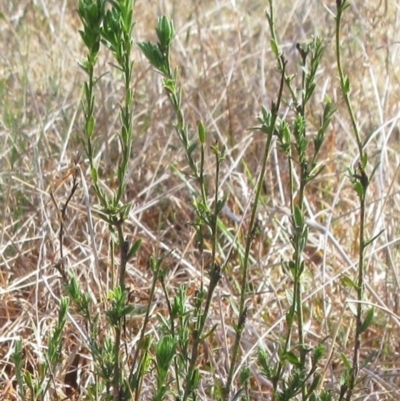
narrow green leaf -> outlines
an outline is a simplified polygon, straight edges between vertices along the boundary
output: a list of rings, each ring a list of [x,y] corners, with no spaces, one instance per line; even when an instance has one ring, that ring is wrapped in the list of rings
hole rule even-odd
[[[197,146],[197,143],[195,142],[193,143],[189,146],[187,150],[187,154],[190,156],[193,153]]]
[[[283,355],[283,359],[288,361],[292,364],[298,367],[301,367],[301,363],[297,356],[292,352],[290,351]]]
[[[357,284],[348,276],[346,275],[342,277],[341,282],[343,286],[347,287],[351,287],[355,289],[359,288],[358,287]]]
[[[270,44],[272,51],[277,58],[280,56],[280,53],[277,42],[273,39],[271,39],[270,42]]]
[[[360,198],[363,198],[365,195],[364,187],[363,187],[362,183],[358,180],[357,180],[353,183],[353,187],[356,192]]]
[[[161,338],[161,339],[157,345],[156,350],[156,356],[158,369],[161,370],[167,371],[171,362],[176,354],[176,340],[171,336],[166,336]]]
[[[295,205],[294,208],[294,214],[293,218],[294,218],[295,227],[302,227],[304,224],[304,218],[303,213],[301,209],[298,205]]]
[[[348,76],[344,76],[343,81],[343,85],[342,90],[344,95],[348,95],[350,92],[350,82]]]
[[[208,332],[201,336],[201,340],[203,341],[204,340],[208,337],[212,335],[214,333],[218,326],[216,323]]]
[[[289,311],[286,315],[286,321],[287,327],[291,327],[293,323],[294,317]],[[288,295],[287,298],[289,298]]]
[[[366,169],[368,162],[368,155],[365,151],[362,155],[361,160],[361,165],[363,169]]]
[[[341,356],[342,361],[346,369],[350,370],[351,369],[351,365],[349,361],[344,353],[342,353]]]
[[[370,308],[367,313],[366,317],[361,325],[359,332],[360,334],[366,331],[372,322],[374,315],[374,308]]]
[[[324,356],[325,348],[322,344],[317,345],[313,351],[313,358],[312,356],[313,361],[313,365],[317,364],[323,357]]]
[[[377,239],[385,230],[383,228],[380,232],[370,239],[365,242],[364,245],[365,247],[369,245]]]
[[[159,40],[160,45],[163,51],[166,51],[170,46],[175,34],[173,22],[168,20],[168,18],[164,16],[163,16],[158,20],[158,24],[156,30],[157,36]]]
[[[98,171],[96,167],[93,167],[91,170],[91,172],[92,180],[96,183],[98,180]]]
[[[142,240],[140,239],[136,241],[131,248],[128,253],[127,258],[128,261],[136,255],[136,254],[139,250],[141,246],[142,242]]]
[[[93,133],[94,129],[95,121],[93,116],[91,115],[87,121],[86,120],[86,125],[85,129],[87,136],[91,137]]]
[[[202,121],[199,121],[198,126],[198,134],[201,144],[205,144],[206,140],[206,131],[204,125]]]
[[[31,373],[29,371],[25,371],[24,376],[24,380],[30,390],[33,391],[33,382]]]

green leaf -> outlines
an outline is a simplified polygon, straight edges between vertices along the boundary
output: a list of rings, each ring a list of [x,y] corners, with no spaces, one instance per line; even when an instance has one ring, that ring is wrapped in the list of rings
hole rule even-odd
[[[342,90],[344,95],[348,95],[350,92],[350,82],[348,76],[344,76],[343,81]]]
[[[206,141],[206,131],[204,125],[202,121],[199,121],[198,126],[198,134],[201,144],[204,144]]]
[[[143,240],[139,239],[133,245],[129,251],[127,257],[127,261],[134,257],[139,250],[141,246]]]
[[[167,371],[172,360],[176,353],[176,340],[171,336],[166,336],[161,338],[161,339],[157,345],[156,352],[157,365],[159,370],[163,371]]]
[[[198,388],[200,380],[200,376],[199,369],[195,369],[193,373],[193,375],[191,379],[191,384],[192,388]]]
[[[287,327],[291,327],[293,323],[294,318],[293,313],[292,315],[289,311],[287,314],[286,312],[286,323]],[[289,298],[288,293],[287,294],[287,298]]]
[[[364,169],[365,170],[367,166],[368,162],[368,155],[365,151],[362,155],[361,159],[361,163],[362,169]]]
[[[163,86],[167,93],[171,94],[175,93],[176,87],[175,81],[173,79],[165,78],[163,80]]]
[[[96,167],[93,167],[91,170],[91,174],[92,180],[96,183],[98,180],[98,171]]]
[[[245,366],[241,369],[239,378],[241,386],[245,386],[248,382],[251,376],[251,369],[247,366]]]
[[[158,24],[156,30],[156,31],[160,46],[163,51],[166,51],[170,46],[174,37],[175,33],[173,22],[168,20],[168,18],[164,16],[163,16],[158,20]]]
[[[135,310],[135,306],[131,305],[129,305],[125,306],[125,307],[121,309],[120,313],[120,317],[122,317],[126,316],[130,314]]]
[[[190,156],[193,153],[197,146],[197,143],[195,142],[193,143],[189,146],[187,150],[187,154]]]
[[[342,361],[346,369],[349,370],[351,369],[351,366],[350,361],[349,361],[344,353],[342,353],[341,356]]]
[[[342,277],[341,282],[343,286],[347,287],[351,287],[357,290],[358,286],[357,285],[349,276],[346,275]]]
[[[370,239],[366,241],[365,241],[364,245],[365,247],[369,245],[382,234],[385,230],[386,229],[382,229],[380,232]]]
[[[325,348],[322,344],[317,345],[313,351],[313,358],[312,356],[313,361],[313,365],[314,365],[320,361],[323,357],[324,356]]]
[[[343,12],[348,8],[350,7],[350,2],[349,4],[348,0],[343,0],[341,3],[340,9],[342,13]]]
[[[366,317],[360,327],[359,332],[360,334],[364,332],[365,332],[372,322],[374,315],[374,308],[370,308],[367,313]]]
[[[133,206],[131,202],[120,207],[119,210],[121,220],[125,221],[128,217],[132,207]],[[125,193],[125,188],[123,188],[122,193]]]
[[[288,361],[292,364],[298,367],[301,367],[301,363],[297,356],[292,352],[290,351],[283,355],[283,360],[287,360]]]
[[[150,42],[142,42],[137,44],[145,56],[154,67],[162,72],[164,68],[164,58],[158,46]]]
[[[275,56],[278,58],[280,57],[280,52],[278,46],[278,45],[275,39],[271,39],[270,42],[271,49]]]
[[[298,205],[294,205],[294,215],[293,215],[295,227],[302,227],[304,224],[304,218],[303,213],[301,209]]]
[[[31,373],[29,371],[25,371],[24,374],[24,380],[30,390],[33,391],[33,382]]]
[[[381,163],[377,163],[374,167],[372,172],[371,173],[369,178],[369,182],[371,181],[375,174],[380,164]]]
[[[85,131],[86,135],[90,137],[92,136],[94,129],[95,121],[93,116],[91,115],[86,122]]]
[[[204,340],[208,337],[212,335],[214,333],[218,326],[216,323],[208,332],[201,336],[201,340],[203,341]]]
[[[358,180],[357,180],[353,183],[353,187],[356,192],[360,198],[363,198],[365,195],[364,187],[363,187],[362,183]]]

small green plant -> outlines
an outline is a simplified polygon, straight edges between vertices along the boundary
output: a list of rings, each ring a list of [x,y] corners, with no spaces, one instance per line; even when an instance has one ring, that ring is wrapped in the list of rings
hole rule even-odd
[[[182,92],[177,79],[177,70],[173,71],[170,62],[170,48],[175,33],[173,23],[164,17],[159,19],[156,31],[158,39],[158,43],[143,42],[138,45],[152,65],[161,75],[164,88],[175,112],[177,120],[175,129],[182,144],[192,177],[197,184],[197,189],[192,194],[192,203],[196,216],[195,220],[191,223],[196,231],[196,240],[202,261],[202,271],[206,271],[209,276],[209,283],[207,289],[202,281],[195,299],[193,311],[186,311],[183,287],[174,299],[174,308],[169,303],[170,323],[165,322],[168,334],[178,338],[177,347],[179,354],[176,369],[176,378],[179,385],[179,376],[183,375],[182,389],[177,389],[183,401],[190,399],[196,400],[196,394],[199,383],[199,372],[196,366],[200,343],[211,334],[213,330],[206,332],[206,323],[213,295],[221,276],[221,267],[217,261],[218,231],[218,218],[225,204],[225,198],[219,199],[219,176],[220,166],[224,159],[224,151],[217,142],[211,149],[215,159],[215,176],[214,195],[210,198],[204,172],[205,166],[205,150],[207,133],[203,123],[199,122],[197,129],[197,137],[192,136],[186,123],[182,106]],[[211,259],[206,266],[203,255],[206,237],[210,236],[212,242]],[[180,324],[176,328],[173,320],[177,317]],[[199,160],[196,160],[196,151],[198,147],[200,152]],[[170,296],[163,285],[166,298]]]
[[[131,244],[125,237],[124,225],[132,205],[124,200],[128,166],[130,159],[133,140],[132,108],[133,104],[132,78],[133,74],[132,50],[133,14],[134,1],[130,0],[122,0],[110,3],[111,7],[106,10],[106,2],[102,0],[93,1],[81,0],[77,10],[85,28],[80,33],[87,50],[87,57],[81,64],[81,68],[86,72],[88,79],[84,86],[84,94],[82,104],[84,112],[84,136],[85,152],[88,159],[93,186],[99,203],[96,207],[100,216],[108,225],[111,236],[110,246],[113,263],[111,267],[112,279],[107,302],[108,306],[104,311],[108,325],[107,333],[101,341],[98,336],[100,315],[93,319],[89,317],[94,306],[82,292],[76,279],[72,278],[69,294],[79,310],[89,322],[89,341],[96,369],[97,377],[102,379],[100,383],[95,383],[96,391],[110,393],[112,388],[113,399],[120,399],[122,395],[133,391],[128,382],[125,373],[125,365],[128,361],[121,353],[121,346],[123,327],[126,317],[134,311],[134,305],[128,305],[128,293],[125,280],[127,262],[134,257],[140,246],[140,239]],[[114,57],[117,69],[122,77],[124,92],[119,111],[121,126],[118,132],[118,140],[121,151],[116,169],[117,189],[108,194],[102,188],[98,165],[95,160],[96,145],[94,108],[96,104],[94,90],[99,78],[95,78],[95,68],[101,44],[111,51]],[[119,272],[116,278],[114,274],[116,270],[115,257],[119,254]],[[96,242],[91,245],[96,249]]]
[[[353,188],[357,195],[359,200],[360,210],[358,244],[358,276],[356,281],[349,280],[356,291],[357,295],[357,301],[356,324],[352,362],[349,362],[346,356],[342,355],[345,366],[345,371],[342,377],[340,393],[340,400],[344,399],[348,401],[352,399],[359,375],[360,363],[361,336],[371,324],[374,314],[374,309],[372,308],[365,312],[361,302],[364,301],[365,291],[366,263],[365,259],[366,249],[381,233],[370,239],[367,238],[366,229],[366,201],[369,185],[374,175],[378,165],[373,168],[371,173],[368,176],[368,155],[363,145],[360,130],[356,120],[350,98],[351,88],[350,79],[343,71],[341,59],[341,49],[340,42],[341,24],[344,12],[350,5],[347,0],[337,0],[336,27],[336,57],[339,74],[340,87],[350,119],[358,150],[358,162],[356,167],[352,166],[348,169]]]
[[[288,189],[290,196],[290,209],[291,215],[289,231],[293,251],[291,260],[281,262],[284,272],[289,276],[293,286],[290,292],[289,309],[286,315],[287,332],[282,343],[278,345],[276,359],[270,359],[264,351],[260,350],[258,357],[262,372],[273,383],[273,400],[289,400],[300,397],[303,401],[320,397],[317,393],[320,377],[317,368],[324,355],[322,344],[312,348],[308,346],[304,327],[303,276],[307,269],[304,253],[308,242],[309,227],[306,222],[307,216],[306,206],[307,186],[321,173],[323,166],[317,161],[329,125],[335,110],[331,101],[327,98],[321,114],[318,130],[312,141],[308,129],[308,106],[317,85],[317,72],[323,55],[324,47],[322,40],[316,37],[304,45],[297,44],[301,71],[300,88],[295,88],[295,76],[286,74],[285,68],[287,63],[281,50],[275,29],[274,1],[270,0],[267,15],[271,36],[271,49],[276,58],[279,72],[290,96],[286,103],[291,105],[292,119],[279,119],[273,132],[276,136],[279,148],[287,161],[289,174]],[[264,110],[261,116],[262,125],[269,121],[271,112]],[[322,396],[330,398],[326,392]],[[298,177],[297,183],[294,175]]]

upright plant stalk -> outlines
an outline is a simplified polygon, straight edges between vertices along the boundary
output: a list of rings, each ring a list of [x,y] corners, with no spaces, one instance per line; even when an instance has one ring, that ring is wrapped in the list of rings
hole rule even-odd
[[[203,279],[195,300],[193,314],[195,322],[195,328],[191,331],[192,343],[191,352],[185,360],[186,366],[182,400],[186,401],[190,397],[196,398],[196,392],[199,382],[199,373],[196,367],[198,356],[198,351],[201,341],[211,333],[204,333],[207,318],[211,304],[213,294],[221,277],[221,268],[217,262],[217,227],[218,217],[225,203],[225,199],[219,199],[218,195],[219,189],[219,169],[225,153],[216,145],[212,149],[216,159],[216,178],[214,202],[214,207],[212,208],[208,199],[207,188],[204,175],[204,166],[205,156],[204,147],[206,143],[206,129],[201,121],[198,126],[198,141],[192,140],[189,134],[189,129],[185,121],[182,105],[182,91],[178,84],[177,77],[177,72],[172,70],[170,63],[170,49],[174,34],[173,23],[163,16],[158,22],[156,30],[158,39],[158,43],[145,42],[138,44],[146,57],[163,77],[163,86],[171,103],[176,115],[175,129],[185,151],[185,156],[193,177],[200,189],[194,193],[193,206],[197,217],[192,224],[195,227],[200,254],[202,255],[204,247],[204,230],[211,234],[212,240],[211,260],[208,267],[210,282],[207,290],[203,285]],[[200,143],[200,164],[196,161],[195,151]],[[188,344],[183,344],[185,351]]]
[[[340,400],[344,399],[350,401],[354,392],[359,371],[359,364],[361,344],[361,335],[367,328],[371,322],[373,315],[373,309],[370,309],[364,321],[362,315],[363,311],[362,306],[365,290],[365,252],[366,248],[375,238],[367,240],[365,229],[366,197],[368,186],[377,166],[376,165],[370,177],[367,176],[366,171],[368,160],[368,156],[362,145],[361,136],[355,117],[350,98],[350,82],[348,76],[345,75],[342,68],[340,38],[341,24],[344,11],[350,6],[348,0],[336,0],[337,9],[336,20],[336,34],[335,38],[336,48],[336,57],[341,91],[349,114],[359,153],[359,160],[357,168],[350,170],[353,187],[358,196],[360,204],[360,221],[359,240],[358,263],[358,275],[356,284],[357,300],[356,324],[353,355],[351,369],[346,370],[346,376],[340,392]]]
[[[267,16],[271,34],[271,43],[278,65],[278,69],[283,75],[283,79],[290,93],[296,115],[293,125],[294,146],[300,171],[300,182],[297,194],[294,185],[294,171],[291,133],[288,125],[282,123],[278,135],[281,148],[286,155],[288,164],[291,219],[293,255],[287,266],[288,271],[291,272],[293,283],[293,298],[286,319],[288,327],[282,354],[286,355],[290,350],[295,317],[297,318],[297,328],[300,351],[299,366],[305,369],[305,343],[303,327],[303,315],[302,286],[301,282],[304,266],[303,252],[307,242],[308,234],[308,229],[305,222],[305,216],[304,204],[305,196],[304,192],[309,173],[307,169],[306,152],[307,143],[306,136],[306,120],[305,115],[306,99],[310,98],[312,93],[306,84],[306,62],[307,52],[301,53],[302,76],[301,81],[301,99],[299,100],[297,93],[292,84],[293,76],[287,76],[283,68],[283,57],[279,48],[279,44],[275,28],[275,20],[273,0],[269,0],[270,7]],[[277,369],[272,381],[276,392],[286,358],[280,358]],[[303,385],[301,389],[303,401],[306,397],[306,389]]]
[[[122,204],[126,189],[126,176],[130,160],[133,134],[132,114],[133,98],[132,84],[133,66],[131,56],[133,41],[132,37],[133,29],[133,18],[134,0],[121,0],[112,3],[112,8],[107,11],[101,32],[104,44],[111,50],[118,65],[118,70],[122,71],[124,86],[124,97],[120,107],[120,113],[121,128],[118,136],[121,149],[121,156],[117,168],[118,186],[108,206],[104,211],[108,216],[111,233],[115,228],[117,235],[116,239],[120,253],[120,262],[118,283],[120,292],[114,292],[115,295],[120,294],[120,298],[116,297],[114,306],[121,305],[122,309],[114,317],[115,338],[114,383],[114,398],[119,399],[123,380],[122,375],[122,362],[120,356],[122,326],[127,311],[123,306],[127,299],[125,284],[126,267],[129,259],[136,253],[141,243],[137,242],[131,246],[125,238],[123,225],[130,212],[130,204]]]
[[[108,320],[114,330],[112,383],[114,391],[113,395],[115,400],[119,399],[123,390],[123,362],[121,358],[121,340],[123,323],[126,315],[132,312],[133,307],[127,305],[127,295],[125,287],[125,280],[126,266],[130,258],[134,257],[140,246],[140,240],[131,245],[125,238],[124,231],[124,223],[128,216],[131,207],[130,203],[123,204],[126,190],[126,176],[130,160],[133,134],[132,114],[133,98],[132,84],[133,64],[131,57],[133,42],[132,38],[133,28],[133,16],[134,0],[119,0],[115,1],[99,0],[79,0],[78,12],[84,25],[84,30],[80,32],[84,43],[88,49],[87,59],[80,65],[88,75],[88,80],[84,85],[84,97],[83,104],[85,121],[84,134],[86,154],[89,160],[94,189],[99,200],[99,216],[108,223],[111,234],[111,244],[112,260],[114,260],[114,253],[118,248],[120,262],[118,278],[118,283],[114,283],[114,266],[112,266],[112,289],[109,295],[112,306],[106,312]],[[94,77],[94,70],[101,42],[112,52],[116,62],[116,68],[122,73],[124,85],[124,94],[119,110],[121,126],[118,136],[121,150],[121,154],[117,164],[116,174],[118,179],[118,186],[111,196],[105,194],[100,185],[99,169],[95,162],[95,122],[94,111],[95,103],[94,88],[99,79]],[[104,353],[97,343],[96,337],[93,341],[93,349],[99,358],[99,366],[105,369],[108,362],[101,360]],[[105,10],[106,3],[110,4],[109,9]],[[105,377],[106,382],[110,381],[111,377]],[[78,300],[79,295],[77,290],[75,294]]]
[[[93,181],[93,185],[100,202],[103,207],[107,204],[105,196],[99,185],[97,167],[94,163],[95,153],[94,154],[95,146],[95,115],[94,117],[95,101],[94,88],[97,81],[94,75],[95,68],[98,58],[98,53],[100,49],[101,37],[100,31],[102,26],[105,13],[105,0],[79,0],[78,11],[79,16],[83,24],[84,29],[79,32],[83,41],[87,48],[87,55],[85,60],[78,65],[86,72],[88,78],[84,85],[84,94],[82,102],[82,106],[84,114],[85,123],[83,132],[85,151],[89,161],[91,176]]]
[[[279,71],[283,74],[283,78],[287,88],[289,89],[292,100],[295,102],[295,108],[298,107],[296,91],[291,84],[292,78],[287,76],[284,72],[284,66],[282,54],[280,49],[275,26],[274,1],[269,0],[269,10],[266,14],[271,36],[271,47],[277,61]],[[281,147],[287,157],[289,177],[288,181],[290,197],[290,205],[291,215],[294,216],[294,194],[295,192],[293,178],[293,163],[291,141],[289,127],[282,123],[279,136]],[[293,299],[287,319],[288,329],[283,350],[284,355],[290,348],[293,329],[294,316],[296,315],[297,306],[299,305],[299,297],[301,297],[301,290],[299,287],[299,281],[300,277],[293,277]],[[278,361],[278,367],[272,381],[276,392],[278,385],[281,376],[281,372],[283,368],[283,360]],[[302,338],[302,313],[297,314],[299,321],[299,336],[301,344],[303,343]],[[295,251],[294,255],[295,261],[294,265],[298,266],[298,262],[299,253]],[[301,198],[299,196],[299,202],[302,206]],[[297,243],[295,235],[293,243]],[[302,308],[300,302],[300,309]],[[292,225],[294,226],[294,221]]]
[[[302,277],[306,267],[303,254],[308,240],[308,230],[305,205],[306,197],[306,186],[320,173],[322,169],[317,160],[325,135],[328,126],[335,110],[329,98],[326,99],[323,114],[320,119],[320,126],[311,146],[310,135],[307,135],[307,120],[306,107],[314,92],[316,85],[316,76],[323,53],[323,42],[317,37],[305,45],[296,44],[300,56],[301,76],[301,86],[298,91],[293,84],[294,75],[285,75],[285,61],[280,48],[275,28],[275,21],[273,0],[269,0],[269,9],[267,17],[271,35],[271,48],[277,62],[278,70],[282,75],[282,81],[289,91],[294,119],[289,123],[282,119],[278,125],[276,131],[279,147],[287,159],[289,175],[288,184],[290,196],[291,223],[291,243],[293,250],[291,259],[283,264],[284,269],[289,276],[293,283],[293,294],[290,300],[290,305],[286,316],[287,332],[282,346],[279,347],[277,361],[273,362],[267,358],[266,353],[261,350],[259,354],[259,361],[265,375],[273,384],[273,400],[290,400],[300,395],[303,401],[307,400],[314,395],[320,378],[316,371],[318,364],[322,357],[323,347],[317,346],[312,350],[307,348],[304,330],[303,292]],[[285,379],[283,375],[286,365],[292,365],[291,375],[290,379]],[[293,334],[297,328],[298,342],[295,347],[291,344]],[[299,186],[295,188],[294,174],[297,169],[299,177]],[[309,365],[307,355],[312,351]]]
[[[249,262],[251,247],[253,241],[256,228],[256,218],[261,192],[263,187],[266,170],[273,137],[276,132],[276,126],[283,92],[285,72],[284,74],[286,64],[282,57],[281,61],[283,70],[281,73],[280,85],[276,103],[272,101],[271,112],[264,108],[260,114],[258,119],[261,124],[257,129],[266,134],[266,139],[261,168],[256,186],[256,190],[249,223],[249,230],[247,234],[245,250],[243,259],[241,263],[242,273],[240,288],[241,287],[239,309],[239,314],[236,329],[235,341],[233,346],[232,355],[228,377],[224,391],[224,398],[228,401],[238,357],[241,338],[245,323],[247,308],[245,305]]]
[[[133,71],[133,63],[131,59],[131,55],[133,42],[132,36],[133,28],[133,16],[134,0],[120,0],[117,2],[113,2],[113,7],[106,13],[101,31],[103,43],[111,50],[118,65],[118,70],[122,72],[124,85],[124,95],[123,100],[120,105],[120,114],[121,128],[118,136],[121,148],[121,156],[117,167],[118,187],[114,194],[112,199],[103,212],[109,216],[108,221],[112,229],[115,228],[117,232],[117,240],[120,250],[120,262],[119,277],[118,284],[122,289],[125,284],[125,273],[127,260],[129,259],[129,250],[125,242],[123,228],[123,224],[129,214],[130,204],[121,205],[126,189],[126,176],[131,153],[133,133],[132,115],[133,103],[132,79]]]
[[[335,18],[336,23],[335,36],[335,42],[336,58],[339,76],[340,86],[342,93],[350,119],[355,137],[359,153],[360,160],[363,160],[364,150],[363,150],[360,132],[358,127],[350,99],[350,84],[349,77],[344,74],[341,59],[340,33],[343,14],[344,12],[349,6],[348,0],[336,0],[337,10],[337,14]]]
[[[145,329],[150,319],[151,306],[156,288],[158,280],[163,278],[162,266],[161,266],[164,261],[164,257],[158,258],[152,256],[149,261],[150,267],[153,273],[153,281],[150,290],[149,299],[139,340],[133,358],[134,363],[131,367],[129,377],[129,381],[132,390],[135,390],[135,401],[140,399],[140,395],[141,382],[143,379],[143,366],[148,347],[145,343]],[[139,359],[140,352],[142,357]]]
[[[203,334],[204,332],[205,326],[212,300],[213,295],[216,288],[221,277],[221,268],[216,260],[217,242],[217,228],[218,216],[223,207],[224,201],[220,201],[218,197],[219,187],[219,172],[221,163],[224,158],[224,154],[220,150],[217,144],[212,149],[212,150],[216,158],[215,188],[214,211],[210,216],[207,224],[211,230],[212,238],[212,249],[211,254],[212,256],[209,269],[210,271],[210,282],[203,309],[201,311],[201,305],[199,305],[198,319],[196,323],[196,328],[193,334],[194,338],[187,376],[186,378],[183,401],[186,401],[193,392],[197,384],[195,379],[196,371],[196,364],[198,355],[198,351],[201,341],[207,336]],[[200,134],[200,140],[203,146],[206,138]]]

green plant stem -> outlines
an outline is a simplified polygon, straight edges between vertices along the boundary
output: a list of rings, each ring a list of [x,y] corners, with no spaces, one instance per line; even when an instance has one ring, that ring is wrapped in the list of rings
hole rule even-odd
[[[122,366],[121,365],[120,351],[122,331],[123,317],[121,317],[115,330],[114,351],[114,375],[113,379],[114,395],[115,400],[118,400],[120,395],[120,388],[122,380],[121,373]],[[118,236],[118,241],[120,245],[120,272],[119,285],[122,291],[125,292],[125,275],[127,260],[127,254],[129,250],[129,244],[124,239],[122,222],[116,225]]]
[[[139,383],[140,376],[135,378],[137,379],[133,381],[134,377],[135,366],[137,366],[136,374],[139,372],[139,361],[138,359],[143,347],[146,329],[148,323],[150,318],[150,313],[153,300],[159,272],[160,268],[159,264],[156,272],[153,272],[153,279],[151,288],[147,307],[145,316],[141,330],[139,341],[138,341],[134,355],[130,373],[129,378],[129,383],[132,383],[132,381]],[[135,401],[138,401],[140,395],[139,391],[135,391]],[[136,389],[130,389],[133,390],[138,390]]]
[[[363,149],[362,144],[361,137],[349,96],[349,90],[345,90],[345,76],[343,72],[342,64],[341,60],[340,41],[340,32],[342,17],[345,6],[346,0],[337,0],[338,5],[336,19],[336,28],[335,43],[336,57],[338,70],[341,89],[350,118],[353,129],[355,135],[359,153],[360,157],[363,155]]]
[[[186,379],[184,396],[183,397],[183,401],[187,400],[192,390],[191,385],[197,359],[199,346],[202,340],[202,336],[209,311],[214,291],[221,277],[221,271],[219,266],[216,261],[217,238],[218,230],[218,215],[219,211],[218,207],[219,201],[218,197],[219,187],[219,183],[220,155],[217,147],[214,149],[216,157],[215,189],[214,210],[210,226],[212,233],[212,254],[210,270],[210,275],[211,277],[204,309],[200,316],[199,323],[194,334],[194,343],[192,349],[188,372]],[[201,167],[200,178],[204,177],[202,173],[203,169]],[[203,163],[204,153],[202,150],[202,159],[201,166]],[[205,188],[203,184],[202,189],[205,196]],[[200,181],[204,184],[203,180]]]
[[[364,262],[365,244],[364,240],[365,230],[365,196],[360,201],[360,223],[359,246],[359,267],[358,271],[357,294],[357,299],[361,302],[364,296],[365,286],[364,282],[365,280],[365,270]],[[350,379],[349,389],[347,395],[347,401],[351,400],[353,390],[355,386],[359,370],[359,359],[361,344],[360,336],[361,338],[362,314],[362,303],[358,301],[357,305],[356,328],[354,348],[352,373]]]
[[[269,11],[266,12],[266,16],[268,21],[269,29],[270,27],[271,41],[278,45],[278,40],[277,35],[275,27],[274,6],[274,0],[268,0],[269,4]],[[295,100],[297,97],[296,92],[291,83],[291,79],[285,75],[284,79],[288,89],[289,89],[291,97]],[[284,58],[277,54],[278,70],[281,73],[285,68]],[[296,106],[297,108],[297,103]]]
[[[272,111],[272,119],[271,124],[267,133],[267,137],[265,145],[261,169],[256,186],[256,191],[250,217],[249,230],[247,236],[244,256],[242,266],[241,288],[238,321],[229,372],[228,377],[224,391],[224,397],[226,401],[228,401],[234,373],[239,352],[239,348],[243,329],[246,312],[245,302],[246,296],[248,269],[251,247],[253,239],[253,231],[255,227],[257,211],[265,176],[273,135],[274,137],[276,123],[278,118],[278,112],[280,107],[283,91],[286,63],[282,55],[282,68],[280,84],[276,104],[273,104]]]
[[[219,212],[218,207],[219,199],[218,195],[219,189],[219,182],[220,166],[219,153],[218,155],[219,150],[216,148],[216,161],[215,184],[214,207],[214,211],[210,227],[212,232],[212,256],[211,261],[212,265],[212,269],[214,269],[216,265],[217,240],[218,236],[218,216]]]
[[[297,314],[297,329],[299,338],[300,352],[300,364],[303,368],[306,366],[305,343],[304,332],[303,328],[304,324],[302,294],[302,282],[301,282],[303,271],[302,265],[303,261],[302,253],[304,249],[300,242],[303,240],[305,228],[304,217],[305,212],[304,208],[305,192],[305,188],[307,181],[307,173],[305,165],[305,149],[300,149],[302,145],[298,144],[298,153],[300,168],[300,185],[299,192],[297,196],[297,200],[303,220],[302,224],[297,228],[297,224],[292,217],[295,245],[295,249],[294,262],[295,266],[294,289],[294,299],[292,312]],[[298,112],[306,122],[305,115],[305,99],[307,91],[306,84],[306,57],[302,58],[303,69],[302,78],[302,98],[300,107],[297,108]],[[295,195],[293,183],[293,164],[291,155],[289,155],[289,164],[291,192],[291,212],[293,217],[295,212]],[[302,385],[302,400],[306,401],[306,386]],[[307,134],[304,131],[304,136]]]
[[[177,334],[175,328],[174,318],[176,317],[173,312],[166,284],[165,283],[164,277],[162,277],[160,281],[161,281],[161,285],[165,296],[167,306],[170,325],[170,334],[172,338],[176,338]],[[180,392],[181,386],[180,382],[179,369],[178,365],[177,358],[174,358],[174,370],[176,383],[176,387],[178,390],[178,392]]]
[[[356,121],[349,95],[350,89],[348,78],[344,75],[341,61],[340,38],[341,23],[344,10],[347,8],[347,0],[337,0],[336,31],[336,56],[341,90],[344,98],[356,139],[359,153],[359,165],[360,177],[352,177],[360,181],[362,188],[362,192],[358,194],[360,201],[360,219],[359,242],[357,293],[357,306],[356,325],[352,366],[348,383],[345,383],[342,387],[340,399],[346,398],[347,401],[351,401],[359,371],[359,360],[361,344],[362,310],[362,301],[364,297],[365,287],[365,207],[366,193],[368,185],[368,179],[365,173],[365,165],[366,155],[362,147],[361,136]]]
[[[203,205],[207,205],[207,200],[205,184],[204,177],[205,153],[204,149],[204,145],[205,144],[201,143],[200,154],[200,168],[198,174],[198,178],[197,180],[200,187],[201,198]],[[204,287],[204,270],[205,266],[204,255],[204,243],[202,239],[198,241],[200,245],[199,250],[201,261],[201,274],[200,287],[200,291],[203,291]],[[197,227],[198,235],[202,235],[201,231],[203,227]],[[212,264],[214,260],[214,255],[213,253]],[[214,251],[214,245],[213,248]]]

